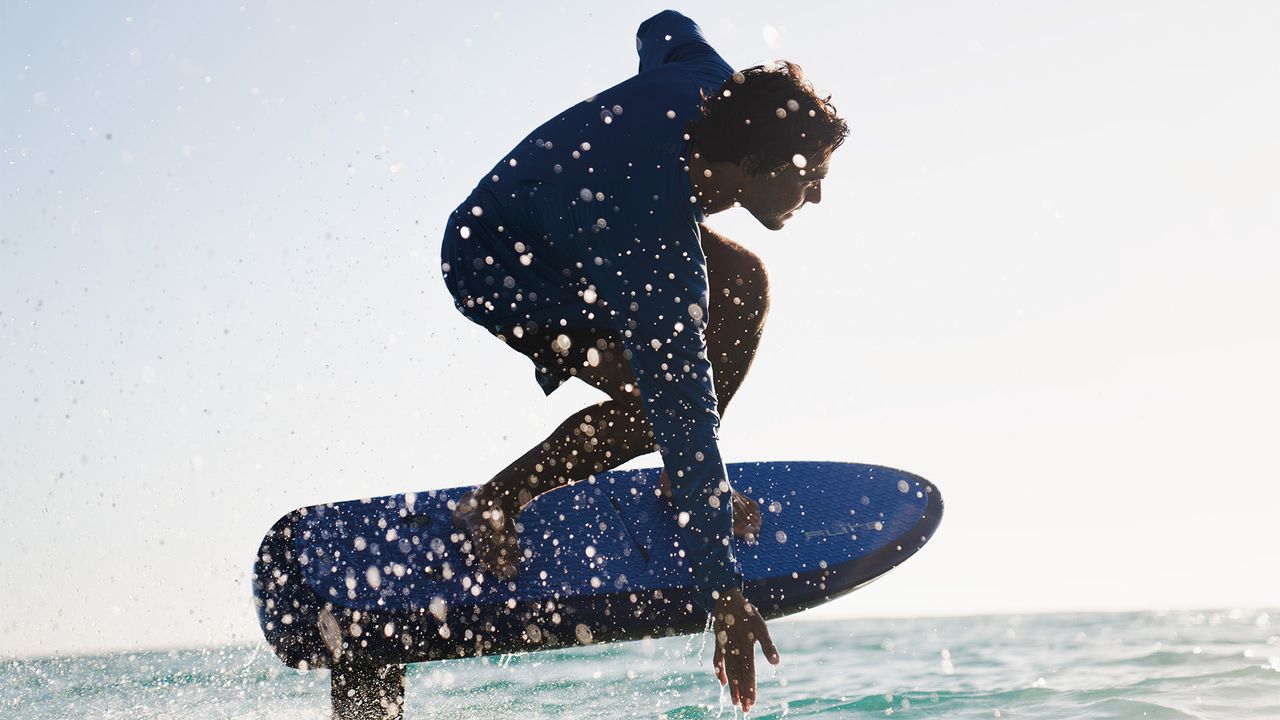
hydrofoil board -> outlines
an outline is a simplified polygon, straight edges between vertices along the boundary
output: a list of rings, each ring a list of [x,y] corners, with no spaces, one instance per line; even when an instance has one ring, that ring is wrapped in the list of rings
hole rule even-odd
[[[263,634],[283,661],[293,667],[332,667],[341,660],[387,665],[701,632],[706,616],[693,605],[692,577],[680,554],[674,506],[659,494],[659,469],[611,471],[541,496],[521,512],[520,546],[527,556],[516,579],[507,582],[480,570],[467,550],[468,537],[452,525],[451,508],[469,488],[453,488],[318,505],[295,510],[279,520],[264,537],[255,566],[255,593]],[[794,613],[851,592],[900,564],[927,543],[942,517],[942,498],[933,484],[911,473],[880,466],[832,462],[764,462],[727,465],[732,486],[760,503],[763,524],[757,542],[734,538],[734,551],[745,577],[744,595],[768,618]]]

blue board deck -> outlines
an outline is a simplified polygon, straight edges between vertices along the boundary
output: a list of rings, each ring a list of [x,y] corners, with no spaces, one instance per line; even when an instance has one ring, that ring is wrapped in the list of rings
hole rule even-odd
[[[691,575],[679,555],[675,512],[669,500],[658,496],[659,469],[611,471],[540,497],[521,513],[521,547],[527,556],[516,579],[504,582],[479,570],[465,549],[466,536],[451,524],[451,506],[470,488],[454,488],[299,508],[280,519],[263,540],[255,566],[254,590],[264,635],[284,662],[294,667],[330,667],[340,659],[376,664],[396,664],[701,632],[706,616],[692,604]],[[790,614],[833,599],[870,582],[911,556],[930,538],[942,516],[942,499],[934,485],[910,473],[880,466],[827,462],[766,462],[727,465],[733,487],[760,502],[763,521],[758,543],[735,538],[734,550],[745,576],[745,595],[769,618]]]

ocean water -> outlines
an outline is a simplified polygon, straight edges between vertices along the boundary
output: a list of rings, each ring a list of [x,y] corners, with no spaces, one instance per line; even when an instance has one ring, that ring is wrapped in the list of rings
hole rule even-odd
[[[751,718],[1280,718],[1280,609],[1150,613],[1098,613],[982,616],[961,618],[773,622],[770,627],[784,659],[776,671],[761,660],[759,702]],[[711,645],[704,635],[546,652],[415,665],[408,670],[406,718],[735,718],[710,671]],[[0,719],[169,718],[315,719],[328,717],[328,672],[300,672],[283,666],[264,644],[250,646],[0,661]]]

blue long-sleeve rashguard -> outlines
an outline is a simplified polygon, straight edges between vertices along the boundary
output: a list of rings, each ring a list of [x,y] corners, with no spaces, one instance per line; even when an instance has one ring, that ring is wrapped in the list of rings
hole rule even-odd
[[[636,37],[640,71],[635,76],[568,109],[538,127],[496,164],[450,217],[441,253],[445,281],[463,314],[498,334],[525,327],[554,333],[595,329],[618,335],[623,344],[672,485],[684,557],[695,578],[697,603],[705,610],[713,609],[712,592],[742,585],[730,544],[732,527],[729,485],[717,441],[719,415],[704,333],[708,319],[709,289],[698,224],[705,218],[693,196],[687,170],[686,125],[699,114],[703,94],[714,95],[733,72],[690,18],[668,10],[641,23]],[[564,380],[543,368],[537,377],[548,393]]]

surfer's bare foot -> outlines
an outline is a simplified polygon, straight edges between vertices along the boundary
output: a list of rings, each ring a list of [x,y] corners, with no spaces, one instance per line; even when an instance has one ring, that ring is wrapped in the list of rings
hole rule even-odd
[[[481,568],[502,579],[511,579],[517,575],[519,560],[518,530],[513,515],[495,503],[486,502],[476,498],[477,493],[472,492],[465,495],[458,501],[453,512],[453,521],[455,526],[465,531],[471,542],[471,551]]]
[[[759,536],[762,525],[762,516],[758,503],[744,494],[733,490],[732,499],[733,505],[734,531],[735,535],[751,540],[756,540]]]
[[[735,490],[732,494],[733,510],[733,535],[754,541],[758,538],[762,525],[762,517],[758,503],[742,493]],[[667,473],[664,469],[660,476],[660,483],[662,495],[669,498],[672,494],[669,478]]]

